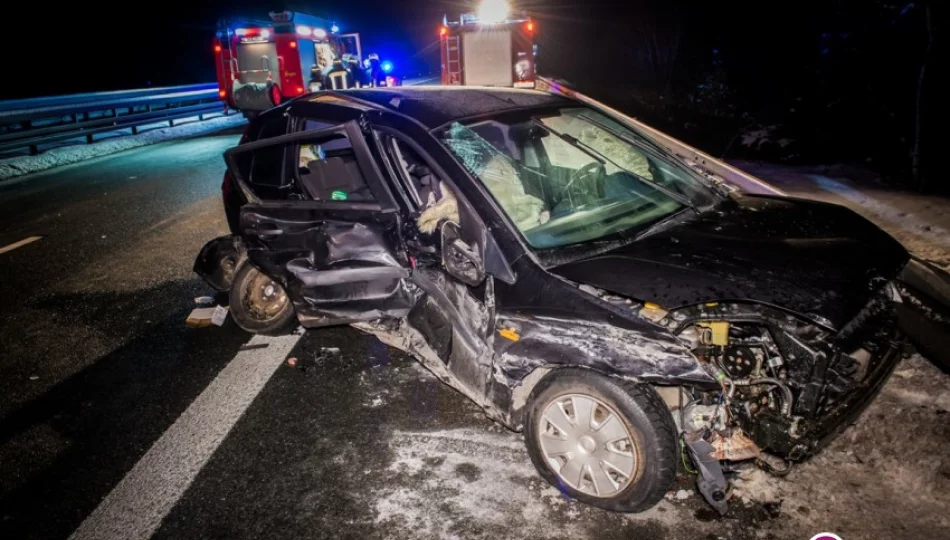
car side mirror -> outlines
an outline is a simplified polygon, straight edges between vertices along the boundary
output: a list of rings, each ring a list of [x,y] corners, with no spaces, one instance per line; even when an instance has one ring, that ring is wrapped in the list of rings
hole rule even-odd
[[[470,286],[477,286],[483,282],[486,277],[483,260],[479,254],[461,238],[460,226],[454,222],[448,221],[443,224],[441,229],[442,243],[442,260],[444,268],[449,275]]]

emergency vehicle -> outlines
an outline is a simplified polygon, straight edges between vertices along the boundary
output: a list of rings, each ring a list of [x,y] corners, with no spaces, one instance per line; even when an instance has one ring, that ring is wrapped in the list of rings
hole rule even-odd
[[[340,27],[330,20],[297,12],[269,12],[269,20],[219,21],[219,28],[213,44],[220,99],[230,107],[251,114],[272,108],[284,101],[311,91],[320,90],[320,73],[326,72],[336,59],[351,60],[346,67],[365,68],[359,33],[340,33]],[[387,79],[395,81],[395,76]]]
[[[441,81],[443,85],[469,85],[526,88],[535,88],[536,49],[533,38],[536,27],[534,22],[525,14],[487,20],[474,13],[465,13],[456,21],[449,22],[445,17],[439,30],[441,54]]]

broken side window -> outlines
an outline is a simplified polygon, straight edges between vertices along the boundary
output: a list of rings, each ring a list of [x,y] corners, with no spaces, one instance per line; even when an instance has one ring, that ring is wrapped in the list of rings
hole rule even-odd
[[[249,152],[240,158],[240,164],[247,172],[248,184],[258,197],[264,200],[287,199],[286,187],[293,182],[284,172],[284,162],[285,148],[283,144],[259,149],[255,151]],[[286,134],[287,118],[279,117],[264,123],[253,140],[262,140]]]
[[[313,200],[323,201],[375,202],[375,198],[367,183],[365,175],[359,164],[352,143],[343,132],[338,132],[319,140],[309,141],[298,146],[296,160],[298,181],[304,190]],[[311,129],[310,120],[306,129]]]

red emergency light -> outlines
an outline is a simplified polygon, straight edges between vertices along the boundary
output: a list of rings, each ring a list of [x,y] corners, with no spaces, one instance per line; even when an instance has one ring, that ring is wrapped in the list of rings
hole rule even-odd
[[[439,31],[439,35],[442,36],[443,36],[447,35],[448,31],[448,28],[444,26],[441,26]]]
[[[252,28],[239,28],[235,30],[235,34],[243,38],[250,38],[255,37],[260,38],[265,40],[270,38],[271,34],[270,29]]]
[[[525,30],[529,33],[533,33],[535,29],[535,24],[531,21],[530,21],[525,24]]]

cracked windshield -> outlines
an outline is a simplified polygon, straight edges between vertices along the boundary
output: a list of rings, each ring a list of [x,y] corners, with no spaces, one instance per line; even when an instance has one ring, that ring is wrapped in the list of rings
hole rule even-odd
[[[455,155],[489,190],[532,247],[543,249],[603,239],[636,231],[684,209],[705,206],[714,201],[711,193],[692,175],[668,160],[655,148],[640,143],[638,135],[590,108],[564,109],[557,114],[510,122],[490,120],[465,126],[457,122],[451,125],[443,136],[444,143]]]

